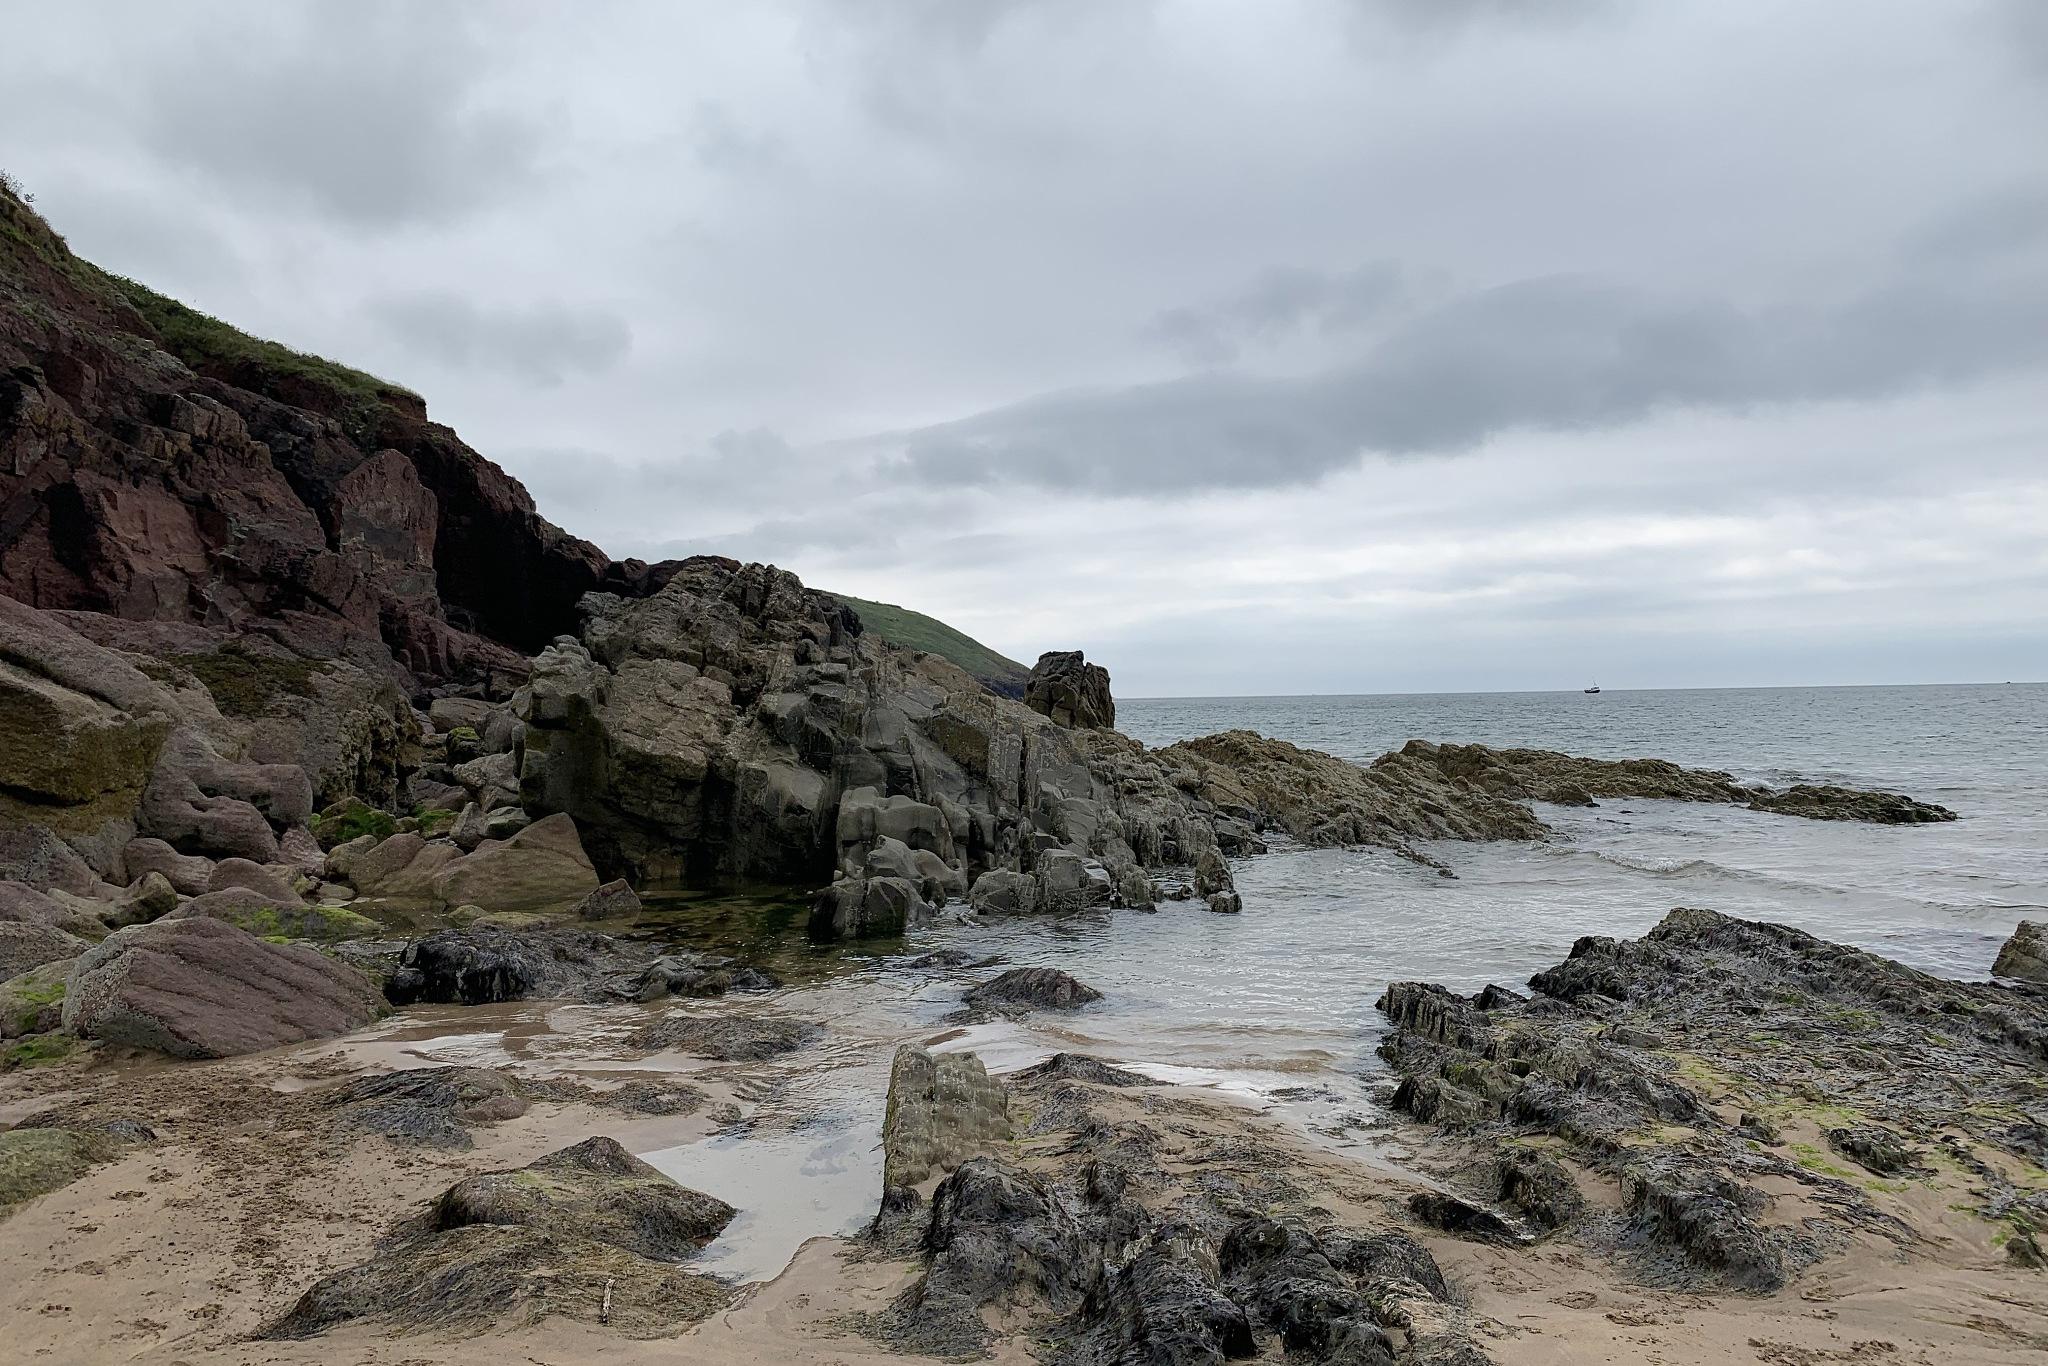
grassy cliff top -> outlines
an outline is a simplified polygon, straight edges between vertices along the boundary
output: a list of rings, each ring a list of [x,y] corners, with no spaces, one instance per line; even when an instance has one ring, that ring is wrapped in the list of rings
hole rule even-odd
[[[868,601],[841,594],[833,595],[857,612],[866,628],[892,645],[938,655],[961,667],[993,690],[1007,696],[1021,697],[1030,672],[1028,667],[999,654],[956,629],[932,617],[895,605]]]

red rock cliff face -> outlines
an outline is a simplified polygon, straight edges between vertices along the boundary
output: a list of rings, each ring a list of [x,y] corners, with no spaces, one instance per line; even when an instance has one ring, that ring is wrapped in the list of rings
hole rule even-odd
[[[377,640],[421,682],[442,682],[489,670],[523,672],[524,657],[575,626],[575,600],[618,573],[599,549],[544,521],[519,482],[428,417],[418,397],[349,370],[255,341],[80,261],[26,204],[0,189],[0,592],[40,608],[96,611],[136,621],[189,623],[236,631],[265,626],[334,648]]]

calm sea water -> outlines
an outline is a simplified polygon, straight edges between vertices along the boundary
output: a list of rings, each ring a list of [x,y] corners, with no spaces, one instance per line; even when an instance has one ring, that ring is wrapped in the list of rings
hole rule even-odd
[[[1026,1054],[1057,1041],[1139,1063],[1187,1069],[1270,1094],[1292,1079],[1370,1076],[1383,1023],[1372,1004],[1389,980],[1420,979],[1472,990],[1490,981],[1513,985],[1562,958],[1581,934],[1639,935],[1677,905],[1787,923],[1945,975],[1980,978],[2020,918],[2048,915],[2048,684],[1983,686],[1120,700],[1119,727],[1153,746],[1239,726],[1365,763],[1411,738],[1541,747],[1600,757],[1662,757],[1779,785],[1808,780],[1901,790],[1958,811],[1956,823],[1902,828],[1814,821],[1690,803],[1610,800],[1593,809],[1541,807],[1557,835],[1540,843],[1440,844],[1430,850],[1457,871],[1452,880],[1380,851],[1283,848],[1237,865],[1245,911],[1235,918],[1184,907],[1053,921],[1015,920],[924,931],[918,946],[949,943],[1067,969],[1105,992],[1108,1000],[1059,1026],[1060,1038],[997,1031],[983,1046]]]
[[[1450,880],[1380,851],[1285,848],[1237,864],[1244,913],[1225,917],[1192,906],[933,925],[900,944],[812,950],[784,929],[771,940],[792,983],[770,1006],[834,1023],[830,1044],[790,1058],[743,1140],[718,1139],[647,1154],[681,1180],[735,1200],[749,1210],[706,1259],[711,1268],[746,1280],[776,1273],[805,1236],[854,1228],[872,1214],[878,1170],[876,1151],[889,1052],[904,1037],[978,1052],[996,1072],[1023,1066],[1060,1049],[1085,1051],[1241,1098],[1333,1145],[1382,1156],[1356,1120],[1371,1113],[1382,1021],[1372,1004],[1389,980],[1422,979],[1473,990],[1489,981],[1518,985],[1588,933],[1636,936],[1681,904],[1784,922],[1949,976],[1981,977],[2019,918],[2048,914],[2048,684],[2003,686],[1120,700],[1119,725],[1150,745],[1242,726],[1364,763],[1411,738],[1535,746],[1600,757],[1657,756],[1767,782],[1822,781],[1900,790],[1958,811],[1954,824],[1897,828],[1823,822],[1684,803],[1611,800],[1594,809],[1542,808],[1558,834],[1538,843],[1436,845],[1432,850],[1458,873]],[[1076,1013],[956,1027],[960,990],[990,971],[913,968],[911,957],[944,946],[1067,970],[1105,992],[1105,1001]]]

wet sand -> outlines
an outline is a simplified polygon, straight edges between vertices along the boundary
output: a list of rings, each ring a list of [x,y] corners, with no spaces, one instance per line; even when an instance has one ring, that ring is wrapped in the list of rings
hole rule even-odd
[[[882,1310],[915,1279],[917,1267],[841,1235],[872,1215],[879,1192],[877,1134],[891,1049],[904,1038],[953,1049],[981,1045],[1002,1071],[1033,1061],[1077,1031],[930,1022],[918,986],[898,985],[899,1006],[831,1018],[826,1042],[782,1059],[724,1064],[671,1052],[636,1058],[619,1043],[633,1026],[670,1007],[529,1005],[411,1011],[347,1039],[210,1064],[119,1057],[0,1076],[0,1122],[54,1105],[144,1119],[160,1137],[9,1216],[0,1243],[0,1319],[8,1362],[369,1363],[579,1362],[886,1362],[908,1360],[861,1335],[858,1316]],[[1634,1279],[1604,1250],[1565,1236],[1517,1249],[1471,1243],[1414,1228],[1404,1203],[1460,1155],[1430,1131],[1367,1113],[1333,1133],[1330,1102],[1277,1097],[1257,1086],[1177,1085],[1101,1094],[1105,1118],[1146,1119],[1172,1136],[1161,1160],[1171,1173],[1284,1174],[1317,1211],[1358,1226],[1403,1225],[1422,1239],[1454,1284],[1467,1328],[1500,1363],[1649,1363],[2034,1362],[2048,1349],[2048,1276],[2009,1269],[1984,1224],[1945,1209],[1953,1193],[1926,1182],[1883,1196],[1931,1235],[1910,1249],[1873,1237],[1842,1248],[1780,1293],[1764,1296],[1660,1290]],[[367,1257],[376,1239],[467,1173],[511,1167],[600,1132],[747,1212],[702,1258],[706,1270],[759,1281],[682,1337],[635,1341],[597,1325],[552,1318],[462,1338],[390,1335],[356,1324],[301,1343],[250,1339],[319,1276]],[[521,1117],[473,1126],[470,1150],[408,1149],[377,1136],[340,1134],[310,1118],[302,1094],[366,1072],[452,1063],[500,1068],[527,1079],[570,1079],[599,1090],[639,1076],[686,1077],[707,1099],[692,1115],[634,1117],[588,1101],[536,1101]],[[691,1012],[823,1015],[872,990],[840,978],[760,999],[690,1002]],[[1070,1160],[1057,1137],[1019,1140],[1012,1158],[1050,1171]],[[996,1360],[1032,1361],[1028,1333],[1003,1340]],[[1163,1063],[1148,1070],[1174,1083],[1202,1080]]]

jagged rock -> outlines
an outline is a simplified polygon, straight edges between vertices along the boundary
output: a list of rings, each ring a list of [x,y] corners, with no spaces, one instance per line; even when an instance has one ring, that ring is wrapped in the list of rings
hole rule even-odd
[[[673,1050],[725,1062],[765,1060],[807,1047],[824,1033],[821,1026],[810,1021],[776,1017],[721,1016],[706,1017],[679,1013],[668,1015],[639,1029],[627,1039],[630,1047],[643,1051]]]
[[[1824,1135],[1830,1147],[1878,1176],[1925,1175],[1931,1170],[1919,1161],[1920,1153],[1906,1145],[1897,1134],[1876,1125],[1855,1125],[1829,1128]]]
[[[637,917],[642,911],[641,901],[629,884],[621,879],[601,885],[587,895],[576,907],[576,915],[583,920],[607,920]]]
[[[162,840],[151,838],[137,838],[124,847],[123,858],[129,879],[139,879],[152,872],[161,874],[178,894],[194,897],[208,891],[213,867],[212,861],[200,855],[184,855]]]
[[[393,1072],[356,1079],[320,1094],[318,1103],[343,1129],[380,1135],[394,1142],[416,1146],[465,1150],[474,1146],[471,1127],[520,1117],[529,1106],[516,1081],[502,1072],[470,1067],[436,1067]]]
[[[1995,975],[2029,982],[2048,983],[2048,927],[2036,922],[2022,921],[2000,950],[1992,970]]]
[[[988,1008],[1033,1008],[1072,1009],[1102,999],[1101,993],[1060,970],[1046,968],[1016,968],[969,990],[962,999],[968,1006]]]
[[[49,924],[20,921],[0,921],[0,978],[12,978],[31,969],[61,960],[75,958],[89,947],[87,941]]]
[[[893,1061],[883,1128],[884,1191],[914,1187],[931,1176],[952,1170],[968,1158],[1000,1151],[1013,1135],[1006,1087],[988,1076],[979,1058],[971,1053],[933,1053],[908,1043],[899,1047]]]
[[[1841,820],[1883,824],[1916,824],[1946,822],[1958,818],[1952,810],[1895,793],[1849,789],[1838,786],[1800,784],[1779,792],[1759,792],[1749,804],[1752,809],[1822,820]]]
[[[1456,1236],[1511,1245],[1520,1240],[1514,1227],[1496,1213],[1449,1194],[1441,1192],[1421,1192],[1409,1197],[1408,1208],[1417,1219],[1431,1227]]]
[[[1494,1158],[1499,1198],[1523,1212],[1542,1228],[1556,1229],[1571,1223],[1586,1213],[1586,1201],[1570,1171],[1559,1161],[1535,1148],[1518,1145],[1505,1148]]]
[[[472,1331],[516,1313],[529,1323],[551,1315],[609,1323],[615,1331],[642,1337],[669,1335],[707,1316],[731,1296],[727,1286],[677,1268],[674,1262],[714,1236],[735,1214],[730,1206],[671,1181],[606,1138],[593,1138],[515,1170],[467,1178],[446,1192],[423,1223],[382,1242],[369,1262],[323,1278],[261,1336],[272,1339],[305,1339],[348,1321],[374,1321],[396,1332]]]
[[[1056,651],[1043,653],[1033,668],[1025,689],[1024,704],[1064,727],[1086,729],[1114,729],[1115,706],[1111,692],[1109,673],[1100,666],[1087,663],[1081,651]]]
[[[1109,905],[1114,890],[1106,871],[1101,864],[1063,848],[1051,848],[1042,853],[1036,862],[1034,878],[1037,892],[1036,910],[1049,913],[1067,913]]]
[[[203,917],[162,921],[119,931],[80,955],[64,1005],[63,1026],[78,1036],[190,1058],[224,1057],[343,1033],[374,1020],[381,1007],[374,985],[362,973],[301,945],[273,945],[223,922]]]
[[[685,1257],[715,1237],[738,1212],[727,1203],[681,1186],[624,1150],[614,1139],[598,1137],[543,1157],[514,1172],[494,1172],[465,1178],[442,1195],[434,1212],[435,1227],[444,1230],[479,1224],[526,1226],[593,1239],[653,1259],[672,1262]]]

